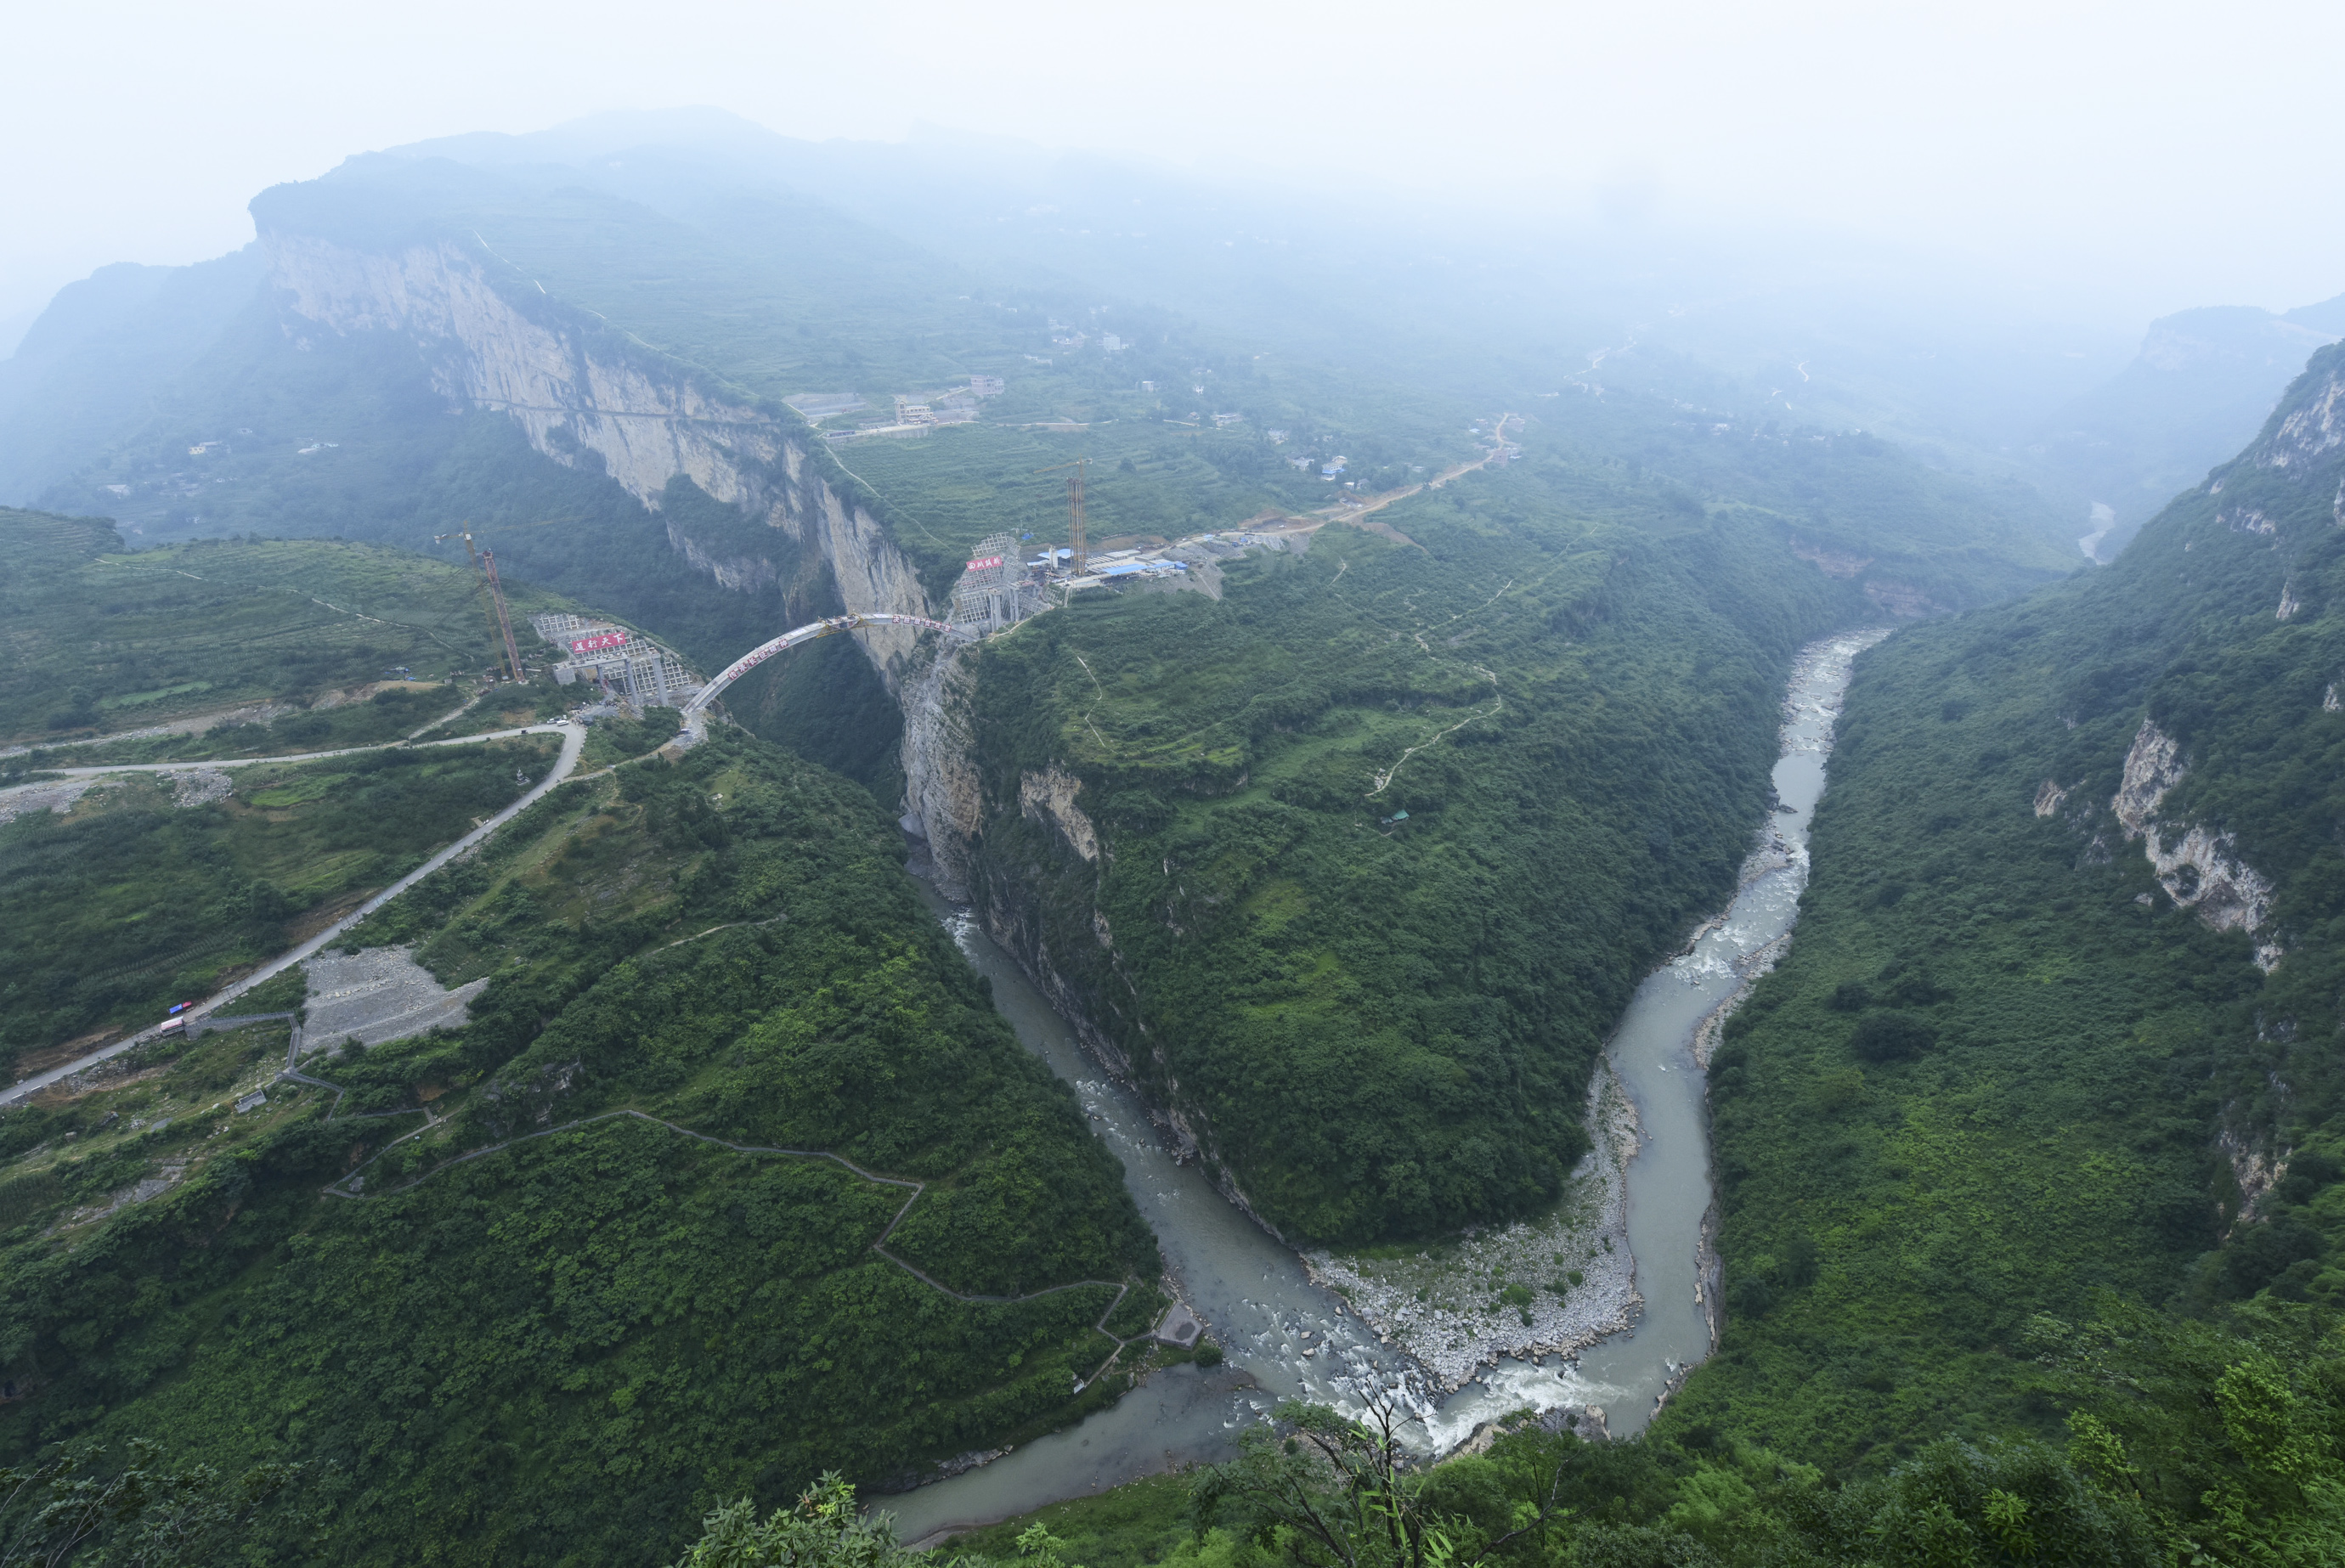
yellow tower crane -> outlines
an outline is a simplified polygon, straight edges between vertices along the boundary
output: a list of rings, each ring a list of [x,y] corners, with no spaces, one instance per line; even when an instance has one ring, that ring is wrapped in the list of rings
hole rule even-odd
[[[1071,516],[1071,576],[1081,576],[1086,569],[1087,554],[1085,536],[1084,482],[1088,456],[1069,462],[1031,470],[1037,474],[1073,469],[1067,481]]]

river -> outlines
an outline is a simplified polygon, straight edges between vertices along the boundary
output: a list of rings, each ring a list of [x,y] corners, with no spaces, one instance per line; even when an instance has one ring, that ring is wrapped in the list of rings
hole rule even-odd
[[[1792,672],[1773,784],[1783,809],[1764,827],[1731,908],[1639,987],[1609,1046],[1610,1063],[1639,1113],[1643,1139],[1626,1171],[1627,1229],[1643,1306],[1631,1328],[1569,1357],[1501,1361],[1446,1398],[1430,1391],[1416,1365],[1306,1277],[1301,1259],[1231,1206],[1197,1167],[1175,1164],[1140,1103],[1084,1053],[1063,1020],[965,909],[919,885],[963,953],[990,980],[996,1003],[1021,1040],[1073,1087],[1094,1128],[1122,1160],[1128,1186],[1158,1238],[1172,1280],[1228,1354],[1221,1369],[1169,1368],[1109,1409],[980,1468],[874,1503],[897,1516],[899,1538],[920,1543],[951,1528],[987,1522],[1193,1462],[1225,1458],[1243,1427],[1287,1397],[1355,1407],[1366,1388],[1379,1386],[1414,1412],[1407,1438],[1426,1453],[1451,1449],[1484,1421],[1518,1408],[1600,1407],[1616,1436],[1639,1431],[1680,1379],[1713,1347],[1706,1307],[1704,1219],[1711,1206],[1704,1079],[1692,1046],[1699,1026],[1741,988],[1790,930],[1806,879],[1808,824],[1824,786],[1824,758],[1855,654],[1887,634],[1873,631],[1825,638],[1802,651]]]

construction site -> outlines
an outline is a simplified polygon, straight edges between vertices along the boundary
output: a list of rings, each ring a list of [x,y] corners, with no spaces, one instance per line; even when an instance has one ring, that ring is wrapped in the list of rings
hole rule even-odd
[[[551,670],[556,683],[566,687],[584,683],[637,713],[649,707],[680,707],[701,689],[678,654],[636,632],[603,620],[570,613],[550,613],[533,617],[530,623],[540,638],[562,650],[564,656]]]
[[[556,683],[566,687],[584,682],[602,695],[638,715],[646,708],[680,706],[701,687],[681,658],[673,651],[636,632],[602,619],[565,612],[534,615],[529,623],[539,638],[561,650],[563,655],[551,668]],[[550,520],[476,531],[469,523],[433,538],[435,543],[462,539],[471,565],[477,572],[492,638],[504,658],[502,677],[521,684],[531,677],[513,628],[492,549],[476,549],[476,540],[483,534],[555,525],[563,520]]]
[[[1153,536],[1114,540],[1115,548],[1094,552],[1088,546],[1083,487],[1089,459],[1035,471],[1068,471],[1068,542],[1033,547],[1030,537],[997,532],[980,542],[953,589],[949,622],[954,630],[973,637],[990,635],[1071,599],[1072,593],[1096,588],[1162,592],[1193,589],[1220,597],[1220,563],[1259,549],[1303,551],[1324,520],[1266,516],[1242,527],[1166,541]]]

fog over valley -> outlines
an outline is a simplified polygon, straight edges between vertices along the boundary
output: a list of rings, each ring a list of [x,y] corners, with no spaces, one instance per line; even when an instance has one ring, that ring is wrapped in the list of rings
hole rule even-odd
[[[0,1562],[779,1564],[836,1568],[1760,1568],[1902,1563],[2315,1564],[2345,1550],[2345,221],[2326,157],[2339,19],[2323,7],[1660,7],[744,8],[83,9],[27,17],[0,208]]]

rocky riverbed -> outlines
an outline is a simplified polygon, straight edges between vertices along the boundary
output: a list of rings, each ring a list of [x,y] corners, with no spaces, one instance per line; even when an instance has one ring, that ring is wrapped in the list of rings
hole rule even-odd
[[[1630,1326],[1640,1306],[1626,1225],[1626,1168],[1640,1140],[1636,1109],[1608,1065],[1599,1067],[1591,1087],[1589,1120],[1593,1141],[1553,1209],[1538,1219],[1478,1230],[1420,1249],[1381,1248],[1355,1253],[1320,1249],[1304,1255],[1313,1279],[1344,1296],[1380,1339],[1413,1358],[1442,1393],[1454,1391],[1501,1360],[1568,1354]]]

